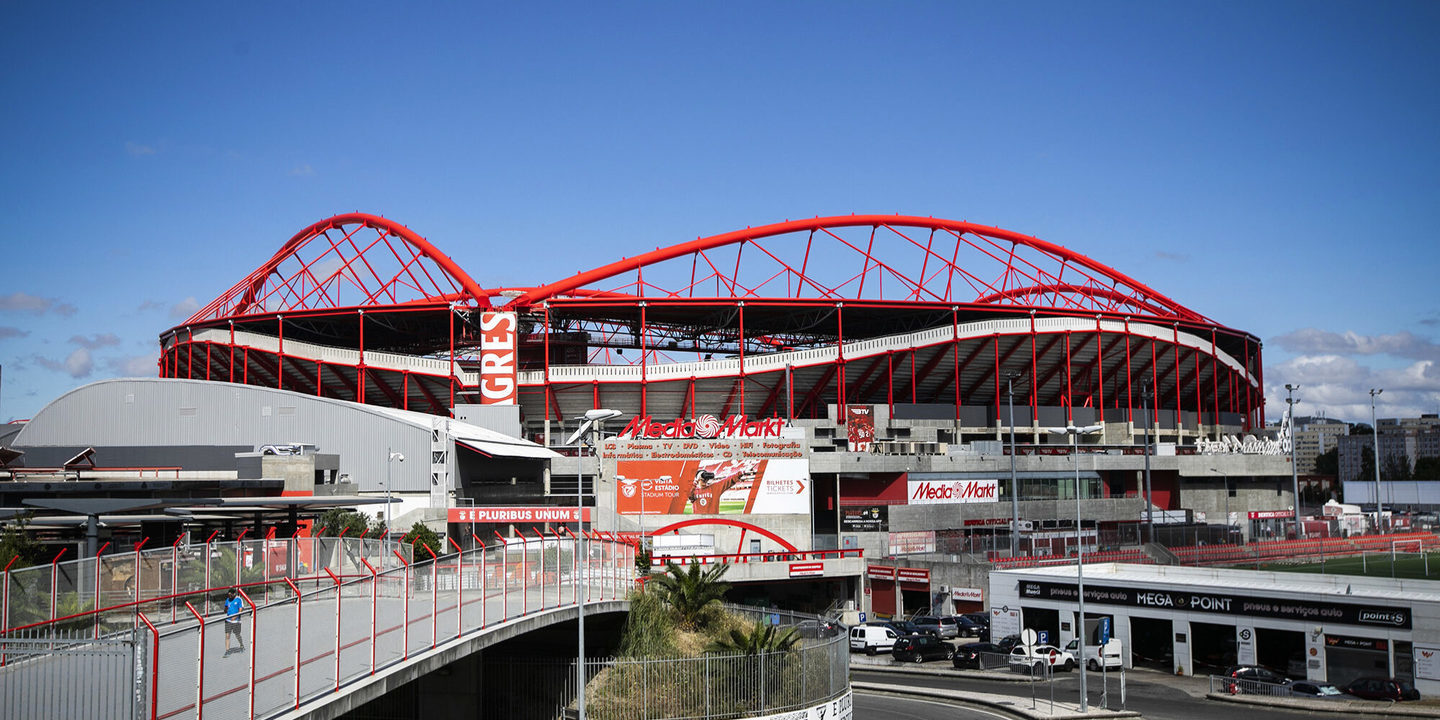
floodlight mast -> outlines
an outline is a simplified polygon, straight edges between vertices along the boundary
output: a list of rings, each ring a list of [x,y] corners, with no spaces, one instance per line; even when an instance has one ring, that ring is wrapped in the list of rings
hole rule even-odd
[[[577,697],[577,720],[586,720],[585,684],[587,679],[585,653],[585,620],[584,603],[589,590],[586,575],[589,558],[586,554],[585,545],[583,490],[584,468],[582,446],[576,445],[578,465],[576,494],[577,526],[575,555],[579,558],[580,574],[577,587],[577,663],[576,667]],[[620,417],[624,413],[611,409],[592,409],[585,413],[576,432],[569,437],[565,445],[574,445],[583,437],[591,448],[593,457],[594,439],[591,430],[598,431],[605,420]],[[600,469],[597,462],[596,475],[598,480]]]

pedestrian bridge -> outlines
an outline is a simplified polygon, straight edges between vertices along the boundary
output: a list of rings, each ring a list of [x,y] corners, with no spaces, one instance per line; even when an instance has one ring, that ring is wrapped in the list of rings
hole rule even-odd
[[[489,645],[550,625],[575,620],[583,599],[586,615],[625,611],[634,573],[633,545],[597,534],[583,540],[568,536],[513,538],[419,561],[377,541],[338,538],[209,543],[114,555],[5,572],[0,641],[0,699],[7,718],[95,717],[170,720],[213,718],[331,718]],[[241,641],[226,646],[224,595],[231,586],[242,592]],[[45,619],[21,625],[14,621],[39,614]]]

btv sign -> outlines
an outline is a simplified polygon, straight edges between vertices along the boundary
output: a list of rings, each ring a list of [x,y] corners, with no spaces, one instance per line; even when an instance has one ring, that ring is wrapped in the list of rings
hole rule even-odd
[[[723,422],[712,415],[706,414],[692,420],[677,419],[669,422],[657,422],[650,416],[635,417],[619,434],[618,438],[655,439],[673,439],[756,438],[777,438],[781,436],[785,421],[779,418],[749,421],[745,415],[727,416]]]
[[[908,504],[937,504],[988,503],[998,501],[998,479],[916,479],[912,476],[908,481]]]

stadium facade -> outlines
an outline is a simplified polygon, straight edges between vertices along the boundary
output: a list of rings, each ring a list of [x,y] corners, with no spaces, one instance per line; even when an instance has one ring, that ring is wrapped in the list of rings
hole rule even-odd
[[[1293,505],[1288,458],[1259,433],[1265,426],[1261,340],[1219,323],[1117,270],[1065,247],[1003,229],[928,217],[860,215],[789,221],[658,247],[561,280],[521,287],[485,288],[428,240],[395,221],[358,212],[325,219],[298,232],[264,263],[160,338],[159,378],[265,388],[270,392],[448,418],[507,431],[565,455],[551,462],[533,497],[495,496],[483,464],[468,473],[474,482],[415,463],[401,469],[369,460],[350,474],[363,494],[381,491],[380,468],[405,476],[385,484],[444,508],[457,536],[468,506],[573,503],[578,488],[596,505],[600,528],[653,536],[657,554],[863,549],[867,558],[941,557],[986,552],[1064,553],[1074,534],[1074,493],[1080,488],[1085,543],[1094,548],[1137,538],[1141,522],[1227,525],[1239,534],[1284,533],[1283,516]],[[984,580],[946,565],[892,579],[890,590],[862,598],[859,577],[845,591],[881,612],[925,602],[938,585],[978,606]],[[586,410],[617,409],[595,454],[561,446]],[[1080,453],[1071,453],[1063,427],[1099,426],[1077,438]],[[537,262],[537,282],[558,262]],[[308,441],[298,427],[282,441]]]

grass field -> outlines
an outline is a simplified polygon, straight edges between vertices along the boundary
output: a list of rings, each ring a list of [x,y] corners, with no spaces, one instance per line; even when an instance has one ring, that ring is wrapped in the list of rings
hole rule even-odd
[[[1323,563],[1281,563],[1261,564],[1260,569],[1281,572],[1318,573],[1412,579],[1426,579],[1426,558],[1415,552],[1397,553],[1393,566],[1389,552],[1370,552],[1363,557],[1357,556],[1329,558]],[[1440,580],[1440,552],[1427,552],[1429,578]]]

